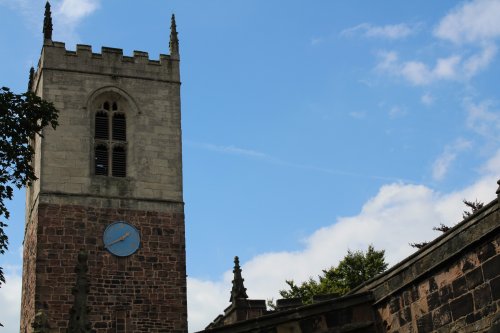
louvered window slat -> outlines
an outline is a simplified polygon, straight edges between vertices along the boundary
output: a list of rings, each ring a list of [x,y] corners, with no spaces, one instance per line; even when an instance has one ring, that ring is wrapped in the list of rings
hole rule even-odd
[[[103,145],[100,145],[95,148],[95,174],[98,175],[107,175],[108,173],[108,152],[107,147]]]
[[[95,175],[100,175],[118,177],[126,177],[126,119],[125,114],[119,109],[117,101],[106,101],[101,105],[102,107],[95,115],[95,131],[94,136],[96,140],[94,153],[95,157]]]
[[[106,112],[98,112],[97,114],[96,112],[95,123],[95,138],[98,139],[105,139],[105,140],[109,139],[109,133],[108,116]]]
[[[120,141],[126,141],[126,123],[125,116],[126,115],[117,113],[113,115],[113,121],[112,132],[113,140]]]
[[[112,175],[115,177],[125,177],[126,175],[126,155],[125,150],[121,147],[116,147],[113,149],[112,164]]]

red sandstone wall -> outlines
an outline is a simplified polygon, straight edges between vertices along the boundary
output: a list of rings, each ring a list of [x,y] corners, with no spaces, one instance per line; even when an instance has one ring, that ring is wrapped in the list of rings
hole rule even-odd
[[[72,205],[40,204],[38,211],[37,240],[33,228],[28,230],[24,248],[36,248],[36,266],[28,263],[35,254],[25,254],[23,309],[21,329],[30,332],[35,308],[30,302],[34,291],[36,310],[42,309],[46,311],[52,332],[65,332],[74,298],[71,292],[76,282],[75,269],[78,251],[83,248],[88,254],[88,274],[90,285],[88,304],[90,308],[90,320],[96,333],[121,332],[187,332],[186,285],[184,219],[182,204],[172,203],[169,212],[155,212],[119,209],[103,209]],[[130,257],[120,258],[113,256],[103,248],[102,235],[107,225],[115,220],[124,220],[139,228],[141,235],[141,248]],[[35,280],[35,269],[38,275]]]
[[[37,250],[36,233],[38,219],[35,217],[30,220],[26,227],[26,232],[24,244],[23,259],[23,273],[22,277],[23,281],[22,297],[21,302],[21,328],[20,332],[23,333],[30,331],[31,326],[30,324],[35,315],[35,308],[34,299],[36,280],[35,281],[36,261],[36,248]]]
[[[496,313],[500,312],[500,234],[481,243],[476,247],[466,252],[446,267],[429,277],[404,289],[377,306],[380,324],[380,331],[389,333],[394,332],[402,333],[411,332],[417,333],[442,332],[487,332],[492,325],[492,321]]]

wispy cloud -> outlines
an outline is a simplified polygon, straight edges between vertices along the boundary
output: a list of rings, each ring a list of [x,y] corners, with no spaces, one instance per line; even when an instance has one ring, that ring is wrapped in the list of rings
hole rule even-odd
[[[78,24],[80,24],[83,19],[99,8],[100,4],[100,0],[62,0],[54,4],[54,38],[71,43],[75,43],[80,40],[76,31]]]
[[[433,104],[435,99],[434,98],[431,93],[428,92],[421,96],[421,103],[425,105],[425,106],[429,106]]]
[[[201,143],[189,141],[186,143],[191,146],[222,153],[245,156],[248,157],[266,159],[272,159],[270,156],[264,153],[250,149],[240,148],[233,145],[224,146],[222,145],[217,145],[209,143]]]
[[[402,117],[406,115],[407,114],[407,110],[405,107],[397,105],[395,105],[390,108],[388,113],[390,118],[393,118],[391,119]]]
[[[496,143],[500,142],[500,111],[493,101],[488,100],[479,103],[475,103],[468,101],[465,102],[465,106],[467,113],[467,118],[466,123],[468,127],[478,134]]]
[[[474,0],[476,1],[465,2],[454,9],[442,19],[434,31],[435,36],[456,43],[474,43],[488,41],[500,37],[500,0]]]
[[[450,168],[452,164],[456,159],[459,153],[460,153],[472,147],[472,143],[469,141],[461,138],[456,140],[453,144],[447,145],[441,155],[434,161],[432,171],[432,175],[434,180],[440,180],[444,179]]]
[[[76,28],[83,19],[97,10],[100,6],[101,0],[60,0],[58,1],[51,1],[52,9],[52,14],[54,22],[54,39],[73,43],[78,41],[78,36],[76,32]],[[34,2],[30,0],[0,0],[0,5],[5,5],[15,10],[19,11],[26,21],[30,28],[41,31],[44,11],[44,1]]]
[[[467,48],[459,48],[453,54],[443,57],[438,57],[435,61],[425,62],[418,60],[400,60],[396,51],[380,52],[376,69],[398,76],[402,77],[414,85],[427,85],[442,80],[468,80],[487,68],[492,62],[497,54],[496,39],[500,38],[500,0],[475,0],[460,4],[440,20],[433,32],[434,37],[460,45],[469,44]],[[368,32],[370,27],[365,25],[361,25],[350,29]]]
[[[481,52],[474,54],[467,59],[466,60],[463,65],[464,71],[466,77],[471,77],[488,67],[488,66],[492,61],[497,53],[497,47],[491,43],[487,43],[482,46]]]
[[[349,36],[359,34],[369,38],[399,39],[405,38],[415,33],[419,25],[410,25],[403,23],[399,24],[379,26],[373,25],[369,23],[363,23],[356,26],[343,30],[341,33],[342,36]]]
[[[320,37],[314,37],[312,38],[311,39],[311,45],[316,46],[314,45],[318,45],[324,42],[324,38]]]
[[[209,143],[204,143],[189,141],[185,141],[185,145],[188,146],[212,151],[220,153],[227,154],[249,158],[258,159],[269,163],[291,168],[307,170],[338,176],[348,176],[358,178],[364,178],[388,181],[406,182],[413,183],[414,181],[412,180],[390,177],[375,175],[369,175],[353,172],[329,168],[327,167],[321,167],[309,164],[305,164],[289,162],[262,152],[250,149],[242,148],[231,145],[216,145]]]
[[[497,50],[495,46],[490,44],[485,46],[478,52],[465,59],[460,55],[455,54],[448,57],[438,58],[432,67],[423,62],[414,60],[408,61],[401,61],[397,52],[393,51],[382,51],[378,53],[378,62],[374,70],[400,77],[417,86],[424,86],[442,80],[466,80],[476,75],[490,64],[496,54]]]
[[[440,223],[451,225],[461,220],[462,202],[463,198],[475,198],[486,203],[493,198],[497,187],[496,182],[500,168],[500,150],[483,166],[481,176],[472,185],[455,192],[440,193],[426,186],[392,183],[382,186],[376,194],[364,204],[358,214],[346,217],[339,217],[329,225],[319,229],[302,241],[303,247],[296,251],[269,252],[242,261],[243,274],[249,297],[260,299],[279,298],[278,291],[286,287],[285,280],[290,279],[300,282],[320,273],[322,269],[335,265],[346,254],[347,250],[365,250],[370,243],[378,249],[386,249],[386,260],[392,265],[411,254],[415,250],[407,244],[413,242],[428,241],[440,235],[431,229]],[[188,299],[190,326],[191,331],[200,330],[211,322],[228,304],[228,296],[231,286],[231,258],[228,258],[228,270],[218,280],[210,281],[191,277],[188,281]],[[387,237],[387,230],[391,230],[391,237]],[[278,262],[280,269],[275,269]]]
[[[62,19],[72,24],[77,23],[84,17],[89,15],[99,8],[100,0],[64,0],[59,2],[55,14],[61,16],[61,20]]]

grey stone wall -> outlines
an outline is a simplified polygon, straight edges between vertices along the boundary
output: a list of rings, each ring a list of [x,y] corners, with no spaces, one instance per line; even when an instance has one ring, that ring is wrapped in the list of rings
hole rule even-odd
[[[37,163],[41,183],[34,186],[34,197],[39,189],[43,192],[102,195],[116,197],[161,199],[182,202],[182,176],[179,62],[166,55],[161,55],[158,61],[149,60],[147,53],[135,51],[133,57],[123,56],[121,49],[103,48],[100,54],[93,54],[89,46],[78,45],[76,52],[67,51],[62,42],[44,46],[36,77],[38,95],[53,102],[60,111],[58,130],[46,129],[38,147],[36,156],[42,157]],[[95,112],[105,98],[117,99],[121,109],[125,111],[127,127],[127,178],[97,176],[93,175],[94,124]]]

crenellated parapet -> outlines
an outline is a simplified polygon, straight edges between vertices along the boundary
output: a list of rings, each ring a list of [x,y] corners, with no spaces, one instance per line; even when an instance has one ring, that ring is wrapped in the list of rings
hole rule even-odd
[[[91,46],[79,44],[76,47],[76,51],[66,50],[65,43],[59,42],[51,42],[53,43],[44,45],[38,68],[45,70],[55,70],[71,72],[76,72],[99,75],[106,75],[115,78],[119,77],[180,83],[179,68],[179,61],[178,57],[171,57],[170,55],[160,54],[159,59],[154,60],[149,58],[149,53],[141,51],[134,51],[132,56],[127,56],[123,54],[123,50],[118,48],[102,47],[100,53],[94,53]]]

